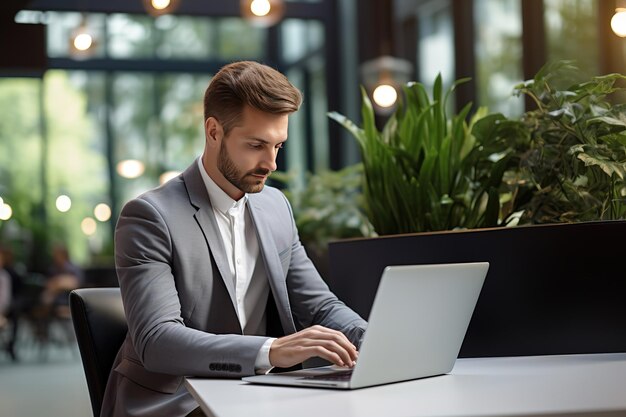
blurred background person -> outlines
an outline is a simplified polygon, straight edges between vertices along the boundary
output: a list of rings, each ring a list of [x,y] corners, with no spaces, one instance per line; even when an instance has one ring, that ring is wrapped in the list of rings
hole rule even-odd
[[[59,315],[67,315],[69,318],[69,311],[66,311],[68,306],[68,296],[70,291],[80,287],[83,282],[83,273],[81,269],[71,262],[68,250],[64,245],[57,244],[52,248],[52,264],[49,269],[45,286],[41,299],[43,305],[50,307]]]
[[[35,324],[35,331],[36,337],[42,345],[46,345],[49,341],[50,335],[50,325],[56,319],[70,319],[71,317],[69,306],[69,294],[72,290],[80,287],[83,282],[83,271],[71,261],[67,247],[61,244],[55,244],[52,249],[52,262],[47,272],[45,282],[39,298],[39,304],[33,307],[31,316]]]
[[[10,334],[8,342],[5,348],[13,361],[18,360],[15,351],[15,346],[19,325],[19,318],[25,308],[24,285],[24,279],[22,274],[20,274],[15,266],[13,250],[10,247],[4,246],[0,248],[0,259],[2,259],[2,267],[9,277],[11,289],[10,294],[11,298],[8,309],[6,312],[6,318],[10,325]]]
[[[2,252],[0,252],[0,329],[4,329],[8,324],[8,320],[6,316],[9,310],[11,302],[12,297],[11,290],[11,278],[7,271],[4,268],[4,258]]]

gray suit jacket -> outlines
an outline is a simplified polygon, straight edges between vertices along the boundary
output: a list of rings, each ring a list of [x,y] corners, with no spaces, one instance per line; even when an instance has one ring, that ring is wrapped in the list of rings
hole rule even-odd
[[[258,351],[268,338],[263,336],[243,336],[237,315],[233,281],[223,279],[229,269],[225,251],[207,192],[196,161],[182,175],[126,204],[119,218],[115,236],[117,272],[122,294],[129,332],[117,356],[107,385],[101,416],[184,416],[198,406],[183,386],[183,376],[238,378],[255,373],[254,365]],[[301,245],[288,201],[280,191],[266,186],[261,193],[249,195],[248,208],[255,226],[273,300],[283,333],[287,335],[317,323],[341,331],[354,343],[358,343],[366,326],[365,321],[341,302],[332,294],[315,269]]]

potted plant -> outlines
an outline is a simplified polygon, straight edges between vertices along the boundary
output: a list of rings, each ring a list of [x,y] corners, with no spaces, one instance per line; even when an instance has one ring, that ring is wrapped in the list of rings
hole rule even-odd
[[[471,108],[470,102],[459,113],[449,117],[446,110],[449,97],[456,87],[466,79],[457,81],[444,95],[441,76],[435,79],[431,100],[422,84],[412,82],[404,87],[405,100],[390,117],[381,132],[375,127],[373,107],[366,93],[362,90],[362,113],[363,126],[359,127],[345,117],[335,112],[328,115],[342,125],[357,139],[361,150],[364,168],[364,183],[363,187],[368,215],[377,233],[381,235],[390,234],[496,226],[510,213],[502,213],[502,179],[505,171],[515,166],[513,156],[514,145],[510,138],[520,136],[511,134],[520,124],[508,121],[502,114],[488,114],[486,108],[481,108],[467,121]]]
[[[519,138],[528,145],[519,155],[520,164],[518,175],[524,185],[532,190],[532,199],[520,205],[524,212],[521,223],[546,223],[622,219],[626,213],[626,105],[612,103],[609,99],[610,95],[623,89],[614,86],[616,82],[626,80],[625,76],[617,74],[593,77],[589,80],[578,82],[571,81],[580,77],[580,72],[569,60],[546,64],[532,79],[515,87],[516,94],[528,96],[537,108],[526,112],[521,119],[524,129],[517,130],[528,138]]]

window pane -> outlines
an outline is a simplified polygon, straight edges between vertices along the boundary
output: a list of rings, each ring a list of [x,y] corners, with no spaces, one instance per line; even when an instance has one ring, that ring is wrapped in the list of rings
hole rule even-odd
[[[548,41],[548,59],[562,59],[575,60],[577,66],[589,76],[599,74],[598,38],[597,19],[597,2],[585,0],[544,0],[546,29]]]
[[[432,89],[436,76],[441,73],[445,87],[451,85],[454,80],[454,38],[452,24],[452,19],[450,7],[446,5],[433,10],[426,10],[419,14],[419,55],[417,64],[419,69],[420,80],[427,88]]]
[[[212,28],[213,20],[204,18],[184,17],[169,15],[159,17],[155,22],[157,30],[156,37],[153,41],[159,45],[157,49],[157,56],[162,59],[172,58],[175,59],[208,59],[210,56],[210,44],[212,37]]]
[[[309,97],[305,98],[309,101],[312,113],[312,132],[310,132],[314,152],[313,159],[315,172],[320,172],[329,168],[329,149],[328,126],[331,120],[327,117],[328,107],[328,103],[326,95],[326,77],[324,61],[321,57],[318,59],[312,59],[310,64],[311,78]]]
[[[160,113],[160,119],[163,144],[161,165],[163,170],[171,170],[182,171],[197,157],[201,155],[204,146],[203,111],[203,95],[211,76],[201,76],[185,74],[165,75],[159,79],[159,84],[162,106]]]
[[[521,5],[519,0],[475,0],[476,55],[478,98],[478,104],[482,106],[488,106],[490,111],[501,112],[508,116],[520,115],[524,109],[524,98],[512,96],[513,87],[523,80],[522,69],[522,42]]]
[[[296,61],[306,55],[307,49],[306,42],[302,41],[306,38],[306,24],[302,20],[296,19],[286,19],[281,25],[282,37],[281,35],[282,45],[282,49],[283,59],[288,62]]]
[[[41,81],[33,79],[0,78],[0,195],[4,204],[8,204],[12,209],[11,223],[24,227],[31,226],[34,221],[33,215],[36,203],[42,200],[41,174],[42,164],[41,154],[42,144],[40,125],[40,95]],[[0,232],[6,232],[10,223],[0,220]],[[2,237],[8,237],[3,233]]]
[[[306,151],[306,136],[305,113],[309,105],[308,99],[304,100],[299,111],[289,116],[289,138],[285,146],[286,158],[286,171],[291,171],[296,175],[297,181],[301,183],[307,170]],[[301,70],[297,69],[291,69],[285,74],[293,85],[301,91],[305,92],[305,77]]]
[[[310,51],[314,51],[324,46],[325,41],[325,37],[324,26],[321,22],[313,20],[308,22],[308,31],[307,38]]]
[[[82,23],[82,15],[79,13],[67,13],[47,12],[48,23],[46,27],[47,46],[48,56],[53,57],[66,57],[70,55],[70,44],[73,33]],[[86,17],[86,26],[89,32],[93,37],[95,45],[93,47],[92,57],[102,57],[106,55],[103,47],[104,35],[105,16],[100,14],[88,14]]]
[[[97,251],[111,238],[110,223],[98,223],[98,231],[89,239],[81,232],[80,223],[84,217],[92,216],[95,205],[102,202],[108,203],[106,165],[102,150],[104,145],[101,114],[102,82],[96,73],[60,71],[48,71],[42,81],[10,79],[0,81],[0,196],[13,207],[11,227],[15,232],[15,238],[30,241],[34,232],[42,226],[38,208],[40,202],[44,202],[48,219],[44,229],[50,242],[68,245],[75,261],[82,263],[89,262],[90,250]],[[55,199],[62,194],[68,195],[73,202],[70,210],[63,213],[56,209]],[[40,90],[43,82],[45,115],[40,114]],[[41,117],[45,118],[46,134],[42,139]],[[42,251],[46,248],[25,248],[24,252],[31,250]],[[47,194],[43,195],[43,180],[46,184]],[[9,231],[4,226],[0,223],[0,231]]]
[[[113,87],[112,129],[115,140],[115,162],[130,159],[140,160],[145,166],[144,174],[135,179],[120,178],[119,182],[122,196],[125,201],[157,185],[159,176],[166,171],[174,170],[179,171],[183,170],[197,157],[201,155],[204,146],[202,97],[209,81],[209,75],[173,74],[157,75],[137,73],[119,73],[114,76]]]
[[[324,45],[325,39],[324,26],[321,22],[315,21],[307,21],[299,19],[286,19],[280,24],[281,36],[281,48],[283,60],[287,62],[294,62],[319,49]]]
[[[108,203],[108,181],[106,159],[103,151],[105,143],[100,115],[103,93],[103,78],[101,74],[78,71],[48,71],[45,76],[46,106],[46,118],[48,138],[47,172],[48,192],[46,203],[50,225],[55,235],[50,237],[55,241],[68,245],[76,261],[83,263],[90,261],[90,251],[97,252],[111,239],[111,220],[104,223],[98,222],[95,234],[89,238],[82,233],[80,226],[84,217],[94,217],[94,207],[100,203]],[[60,194],[68,195],[72,201],[71,210],[62,213],[56,209],[55,200]]]
[[[123,14],[114,14],[108,17],[108,28],[109,40],[108,45],[110,58],[141,58],[152,57],[154,54],[154,44],[152,26],[153,19],[147,16],[143,16]]]
[[[287,156],[286,160],[287,170],[293,170],[302,174],[308,170],[318,172],[328,168],[329,162],[328,127],[330,119],[327,117],[328,107],[326,92],[325,60],[321,57],[313,57],[306,61],[306,66],[300,66],[288,70],[286,74],[291,83],[303,92],[303,102],[298,112],[290,116],[289,138],[286,148]],[[311,161],[313,166],[308,167],[307,149],[312,149]]]
[[[149,74],[125,73],[118,73],[113,76],[111,118],[112,134],[115,145],[114,156],[114,163],[118,163],[123,160],[132,159],[141,161],[145,167],[145,173],[137,178],[129,179],[120,177],[120,196],[125,201],[151,188],[157,184],[156,164],[159,162],[160,140],[156,110],[157,106],[154,85],[154,76]]]
[[[260,58],[265,56],[266,30],[252,26],[240,18],[224,18],[217,20],[219,29],[218,56],[222,59],[251,59]]]

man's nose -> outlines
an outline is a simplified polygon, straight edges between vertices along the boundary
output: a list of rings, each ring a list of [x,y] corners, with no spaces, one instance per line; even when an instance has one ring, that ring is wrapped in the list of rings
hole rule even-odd
[[[272,172],[276,171],[277,167],[276,160],[278,152],[278,149],[272,149],[264,153],[264,156],[262,161],[261,162],[260,166],[264,169],[266,169]]]

